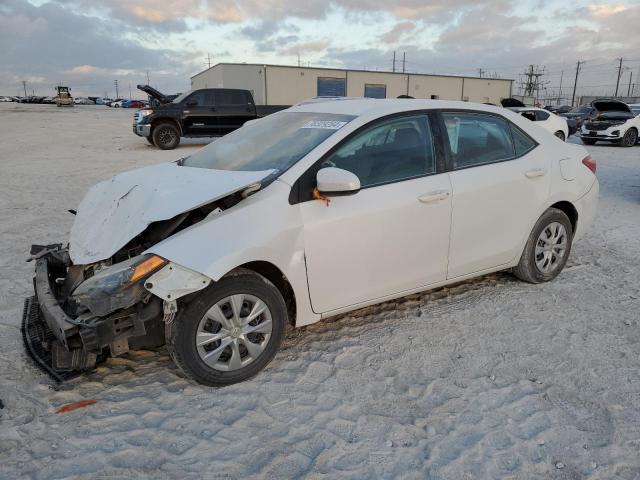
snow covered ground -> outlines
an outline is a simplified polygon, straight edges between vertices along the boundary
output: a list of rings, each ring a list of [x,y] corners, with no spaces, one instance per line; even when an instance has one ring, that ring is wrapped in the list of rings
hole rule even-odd
[[[175,478],[361,478],[452,479],[478,478],[639,479],[640,467],[640,146],[628,149],[599,145],[588,148],[598,163],[602,205],[595,225],[573,249],[567,268],[552,284],[524,285],[505,272],[369,308],[289,333],[284,348],[268,369],[249,382],[215,391],[189,382],[174,367],[165,351],[136,353],[110,361],[95,372],[58,387],[32,365],[23,350],[19,328],[23,299],[31,293],[32,264],[24,263],[30,244],[66,241],[73,217],[65,210],[75,208],[89,186],[122,170],[183,157],[201,146],[194,143],[163,153],[131,133],[132,111],[95,106],[58,109],[54,106],[2,104],[0,108],[0,396],[0,479],[117,478],[154,479]],[[93,405],[65,414],[54,413],[60,405],[84,399],[97,400]]]

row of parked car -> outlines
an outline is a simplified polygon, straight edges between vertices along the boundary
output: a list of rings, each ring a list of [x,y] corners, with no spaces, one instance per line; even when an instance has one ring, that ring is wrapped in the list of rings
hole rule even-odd
[[[627,104],[617,99],[596,99],[589,105],[584,105],[573,108],[567,106],[542,108],[521,106],[517,107],[513,106],[509,108],[546,129],[561,139],[566,140],[568,136],[576,133],[584,144],[593,145],[599,141],[603,141],[627,147],[635,146],[640,139],[640,104]]]
[[[73,100],[74,104],[79,105],[105,105],[117,108],[144,108],[149,105],[147,101],[141,100],[121,99],[123,98],[113,99],[98,97],[75,97]],[[39,104],[55,104],[55,97],[49,96],[37,96],[33,95],[24,97],[16,96],[0,96],[0,102],[13,102]]]

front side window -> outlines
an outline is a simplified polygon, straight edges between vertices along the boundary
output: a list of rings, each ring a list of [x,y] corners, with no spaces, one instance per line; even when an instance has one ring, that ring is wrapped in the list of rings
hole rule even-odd
[[[197,92],[188,97],[186,104],[190,106],[204,106],[205,104],[205,96],[203,92]]]
[[[323,166],[333,166],[347,170],[357,175],[363,188],[421,176],[435,172],[435,158],[431,132],[428,117],[424,115],[415,115],[385,121],[368,128],[348,140],[324,161]]]
[[[459,169],[507,160],[514,158],[514,151],[508,122],[500,117],[478,113],[456,112],[442,113],[445,124],[454,169]]]
[[[182,162],[184,166],[219,170],[250,171],[275,170],[277,175],[285,171],[345,125],[355,117],[346,115],[322,113],[278,112],[246,125],[220,138],[199,150]]]

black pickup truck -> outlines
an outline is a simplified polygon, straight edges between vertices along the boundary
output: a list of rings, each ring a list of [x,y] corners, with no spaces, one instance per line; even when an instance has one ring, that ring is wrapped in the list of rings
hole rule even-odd
[[[151,108],[137,110],[134,115],[133,133],[146,138],[150,144],[164,150],[174,149],[179,145],[181,137],[208,137],[224,135],[240,127],[247,121],[256,119],[287,108],[283,105],[273,106],[256,106],[251,91],[239,89],[215,88],[193,90],[172,98],[147,85],[138,85],[138,88],[152,97]]]

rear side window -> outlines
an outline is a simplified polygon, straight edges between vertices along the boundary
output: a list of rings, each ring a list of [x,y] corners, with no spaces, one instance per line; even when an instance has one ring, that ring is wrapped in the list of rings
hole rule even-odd
[[[535,111],[536,120],[539,121],[543,121],[548,119],[550,115],[550,113],[549,112],[541,111]]]
[[[334,166],[350,171],[358,176],[363,188],[422,176],[435,172],[435,158],[430,125],[427,117],[423,115],[413,115],[380,122],[362,131],[346,142],[324,161],[323,166]]]
[[[527,135],[518,128],[513,125],[510,125],[511,130],[515,149],[515,154],[519,157],[525,154],[537,146],[537,143]]]
[[[246,100],[245,92],[241,91],[228,90],[224,90],[220,92],[220,105],[243,105],[247,103],[247,98]]]
[[[461,169],[486,164],[509,160],[514,158],[514,148],[508,122],[503,118],[491,115],[462,112],[442,113],[449,142],[448,141],[453,163],[453,169]]]

